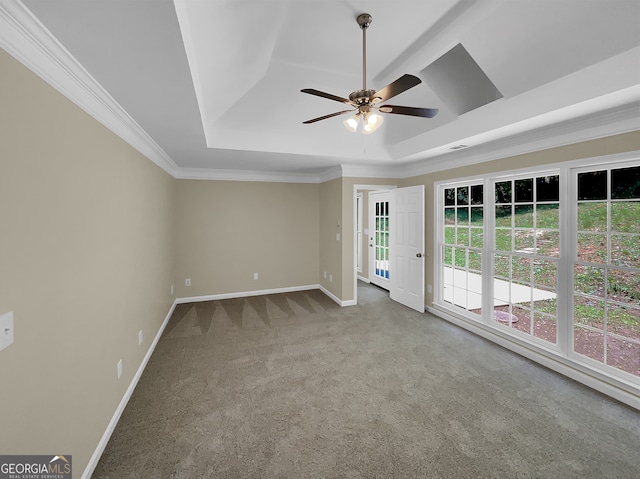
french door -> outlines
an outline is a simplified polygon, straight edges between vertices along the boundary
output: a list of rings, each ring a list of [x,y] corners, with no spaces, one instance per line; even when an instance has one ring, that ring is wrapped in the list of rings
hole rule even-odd
[[[389,283],[390,279],[389,257],[390,211],[391,194],[388,190],[383,192],[370,192],[369,195],[369,248],[370,252],[369,257],[369,276],[370,282],[386,290],[390,289]]]

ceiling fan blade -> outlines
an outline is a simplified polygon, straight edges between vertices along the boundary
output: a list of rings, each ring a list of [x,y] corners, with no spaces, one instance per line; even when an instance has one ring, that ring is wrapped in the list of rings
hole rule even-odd
[[[303,124],[308,124],[312,123],[337,116],[348,113],[352,113],[358,110],[345,110],[343,111],[337,112],[309,120],[303,122]]]
[[[433,118],[439,111],[438,109],[430,108],[409,107],[403,106],[387,105],[383,105],[378,108],[380,112],[386,113],[406,115],[427,118]]]
[[[313,95],[344,103],[351,104],[355,106],[354,102],[348,99],[344,98],[317,90],[313,89],[302,89],[301,92],[307,93]]]
[[[418,77],[408,74],[404,75],[375,93],[374,98],[380,98],[379,102],[383,102],[421,83],[421,81]]]

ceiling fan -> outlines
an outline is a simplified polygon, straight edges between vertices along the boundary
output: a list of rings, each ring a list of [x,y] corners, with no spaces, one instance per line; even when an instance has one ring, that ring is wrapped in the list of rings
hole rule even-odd
[[[406,74],[378,91],[367,89],[366,84],[366,31],[372,21],[371,15],[364,13],[357,16],[356,20],[363,33],[363,82],[362,89],[352,92],[348,99],[313,89],[302,89],[301,92],[333,100],[353,106],[356,109],[344,110],[302,122],[308,124],[345,114],[356,112],[353,116],[343,122],[349,131],[356,132],[361,118],[363,123],[362,134],[371,134],[383,123],[383,117],[375,112],[396,114],[428,118],[432,118],[438,113],[439,109],[400,106],[387,104],[379,106],[378,105],[421,83],[420,79],[414,75]]]

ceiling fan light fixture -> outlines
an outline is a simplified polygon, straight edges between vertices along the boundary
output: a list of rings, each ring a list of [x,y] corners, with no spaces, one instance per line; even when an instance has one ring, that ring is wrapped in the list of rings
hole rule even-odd
[[[362,134],[370,134],[375,132],[382,124],[384,120],[382,116],[378,114],[374,113],[369,113],[365,115],[365,120],[363,124]]]
[[[343,122],[343,123],[348,130],[354,133],[356,132],[359,122],[359,113],[357,113]]]

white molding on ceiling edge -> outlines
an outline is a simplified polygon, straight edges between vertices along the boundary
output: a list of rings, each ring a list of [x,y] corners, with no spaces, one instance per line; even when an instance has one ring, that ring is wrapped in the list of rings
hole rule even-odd
[[[536,129],[475,146],[453,152],[445,150],[440,154],[408,163],[398,162],[397,166],[372,166],[345,164],[334,166],[322,171],[310,173],[206,169],[178,167],[176,163],[82,66],[44,26],[20,0],[0,0],[0,46],[50,85],[165,171],[175,178],[229,181],[277,182],[298,183],[321,183],[342,177],[382,178],[403,179],[444,170],[572,144],[640,129],[640,119],[638,102],[627,103],[618,107]],[[633,90],[635,97],[640,99],[640,85]]]
[[[168,173],[174,175],[177,165],[142,128],[84,68],[32,13],[20,0],[0,0],[0,46],[20,62],[78,106],[146,157]]]

